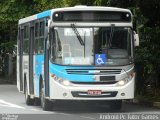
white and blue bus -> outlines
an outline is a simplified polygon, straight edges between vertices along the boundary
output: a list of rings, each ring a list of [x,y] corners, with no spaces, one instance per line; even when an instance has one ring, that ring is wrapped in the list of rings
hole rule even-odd
[[[40,103],[44,111],[45,110],[51,110],[53,106],[52,103],[60,100],[64,100],[101,101],[105,101],[113,109],[121,109],[123,99],[133,99],[134,97],[135,76],[134,65],[134,47],[139,45],[139,40],[138,35],[133,31],[132,14],[129,9],[125,9],[109,7],[75,6],[76,7],[59,8],[46,11],[19,20],[18,27],[17,69],[17,87],[19,91],[25,94],[26,105],[31,105]]]

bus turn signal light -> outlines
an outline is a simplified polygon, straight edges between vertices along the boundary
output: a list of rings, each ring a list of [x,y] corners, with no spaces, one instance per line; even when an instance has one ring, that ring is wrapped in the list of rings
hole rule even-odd
[[[51,77],[54,78],[55,76],[55,74],[51,74]]]

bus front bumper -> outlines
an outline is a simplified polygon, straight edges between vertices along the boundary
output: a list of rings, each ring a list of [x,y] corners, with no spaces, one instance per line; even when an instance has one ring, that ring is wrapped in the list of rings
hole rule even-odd
[[[133,99],[134,97],[134,90],[135,78],[133,77],[130,81],[123,86],[119,86],[101,85],[88,85],[66,86],[62,85],[59,83],[55,81],[51,78],[50,81],[50,99],[55,100],[116,100],[129,99]],[[99,92],[100,90],[100,94],[93,95],[89,94],[90,90],[92,94],[92,92]]]

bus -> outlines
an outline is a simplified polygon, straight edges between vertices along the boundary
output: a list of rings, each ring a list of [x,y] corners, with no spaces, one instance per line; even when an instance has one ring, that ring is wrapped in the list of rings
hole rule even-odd
[[[57,101],[91,101],[102,102],[110,106],[110,108],[120,110],[122,106],[122,100],[130,99],[134,98],[135,81],[134,58],[134,47],[139,45],[139,37],[133,29],[132,14],[130,10],[126,9],[111,7],[89,6],[76,6],[74,7],[58,8],[42,12],[19,20],[18,25],[17,57],[17,87],[19,91],[25,94],[25,101],[27,105],[33,105],[37,104],[41,105],[43,110],[52,110],[52,108]]]

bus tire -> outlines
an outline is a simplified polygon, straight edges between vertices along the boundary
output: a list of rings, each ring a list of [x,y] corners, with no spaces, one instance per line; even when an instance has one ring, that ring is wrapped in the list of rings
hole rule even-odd
[[[44,89],[45,88],[41,87],[41,105],[43,110],[46,111],[51,111],[52,109],[52,102],[49,100],[45,98]]]
[[[29,93],[28,95],[28,91],[27,82],[25,84],[25,101],[27,105],[34,105],[34,99],[31,99]]]
[[[122,106],[122,100],[114,100],[109,102],[111,103],[109,105],[112,110],[121,110]]]

